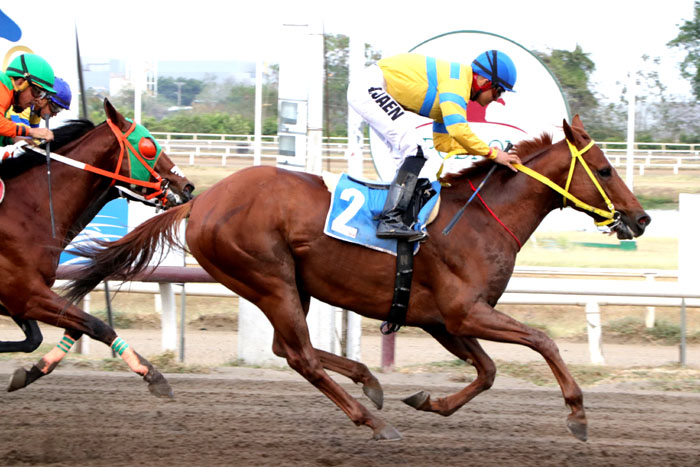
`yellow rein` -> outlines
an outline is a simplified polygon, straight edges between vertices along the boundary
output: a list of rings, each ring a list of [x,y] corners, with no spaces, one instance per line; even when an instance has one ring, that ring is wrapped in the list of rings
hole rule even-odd
[[[560,194],[564,197],[564,207],[566,204],[568,198],[575,205],[580,208],[596,214],[606,219],[606,220],[594,223],[598,226],[606,226],[616,221],[616,212],[614,206],[602,188],[584,160],[582,154],[589,150],[595,143],[592,141],[580,151],[567,139],[567,143],[570,149],[572,156],[572,161],[565,188],[561,188],[548,178],[533,170],[521,164],[511,164],[520,171],[548,186]],[[575,166],[577,160],[581,163],[588,175],[603,198],[609,211],[608,212],[592,206],[580,200],[568,192],[572,180]]]

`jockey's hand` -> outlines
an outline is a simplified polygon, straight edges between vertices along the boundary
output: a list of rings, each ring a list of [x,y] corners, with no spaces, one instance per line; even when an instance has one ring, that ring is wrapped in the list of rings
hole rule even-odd
[[[496,158],[493,160],[497,163],[508,167],[515,172],[519,171],[511,165],[515,163],[521,164],[521,161],[517,155],[509,153],[510,152],[505,152],[499,148],[495,147],[492,149],[497,152]]]
[[[42,139],[48,142],[53,140],[54,136],[52,131],[46,128],[31,128],[29,131],[29,136],[38,139]]]

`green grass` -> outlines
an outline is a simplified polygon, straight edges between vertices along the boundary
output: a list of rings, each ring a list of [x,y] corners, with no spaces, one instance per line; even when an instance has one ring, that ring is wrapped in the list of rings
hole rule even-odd
[[[603,326],[603,332],[606,337],[612,339],[616,342],[647,342],[664,345],[674,345],[680,342],[681,331],[680,326],[664,320],[656,320],[653,328],[646,328],[644,321],[640,318],[629,316],[611,322]],[[700,343],[700,332],[696,332],[686,335],[686,342],[689,344]]]
[[[689,170],[681,172],[675,176],[671,170],[664,170],[657,169],[646,171],[642,177],[636,172],[633,179],[634,193],[643,205],[645,209],[678,209],[678,198],[679,193],[700,193],[700,173],[694,172]]]
[[[651,368],[646,367],[624,368],[588,364],[590,365],[567,365],[572,375],[581,386],[588,387],[604,384],[622,384],[630,388],[661,391],[674,391],[700,393],[700,369],[683,367],[675,364]],[[557,383],[548,365],[542,362],[516,363],[496,360],[497,376],[503,375],[529,382],[538,386],[547,387],[556,387]],[[404,367],[397,370],[406,373],[414,373],[446,372],[450,374],[450,379],[457,382],[469,383],[474,380],[476,373],[473,367],[460,360],[451,360]]]
[[[579,267],[635,269],[659,269],[674,270],[678,268],[678,240],[674,238],[646,237],[640,237],[636,240],[636,250],[631,250],[586,246],[581,243],[595,243],[612,246],[617,246],[621,242],[615,237],[598,233],[580,232],[550,232],[534,235],[523,247],[516,260],[517,266]]]
[[[645,210],[678,210],[678,197],[671,194],[665,195],[641,194],[637,194],[637,200],[641,203]]]

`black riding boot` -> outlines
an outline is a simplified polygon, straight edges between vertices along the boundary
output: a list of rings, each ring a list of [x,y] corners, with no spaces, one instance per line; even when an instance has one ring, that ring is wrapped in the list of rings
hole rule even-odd
[[[411,219],[409,225],[404,221],[404,215],[413,195],[419,174],[426,160],[420,151],[419,156],[407,157],[404,161],[390,187],[383,210],[379,217],[379,223],[376,234],[380,238],[394,238],[415,241],[421,240],[426,237],[426,233],[411,229],[411,225],[416,219]]]

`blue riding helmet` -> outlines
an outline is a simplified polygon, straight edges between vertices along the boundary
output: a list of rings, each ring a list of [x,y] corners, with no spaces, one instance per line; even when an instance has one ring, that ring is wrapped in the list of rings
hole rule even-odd
[[[55,78],[54,87],[56,93],[50,96],[50,100],[57,105],[62,108],[68,110],[70,106],[72,98],[72,95],[70,87],[66,81],[58,77]]]
[[[517,78],[517,71],[513,62],[507,54],[496,50],[489,50],[479,55],[472,63],[473,72],[486,78],[491,81],[494,87],[499,86],[508,91],[514,92],[513,88]]]

